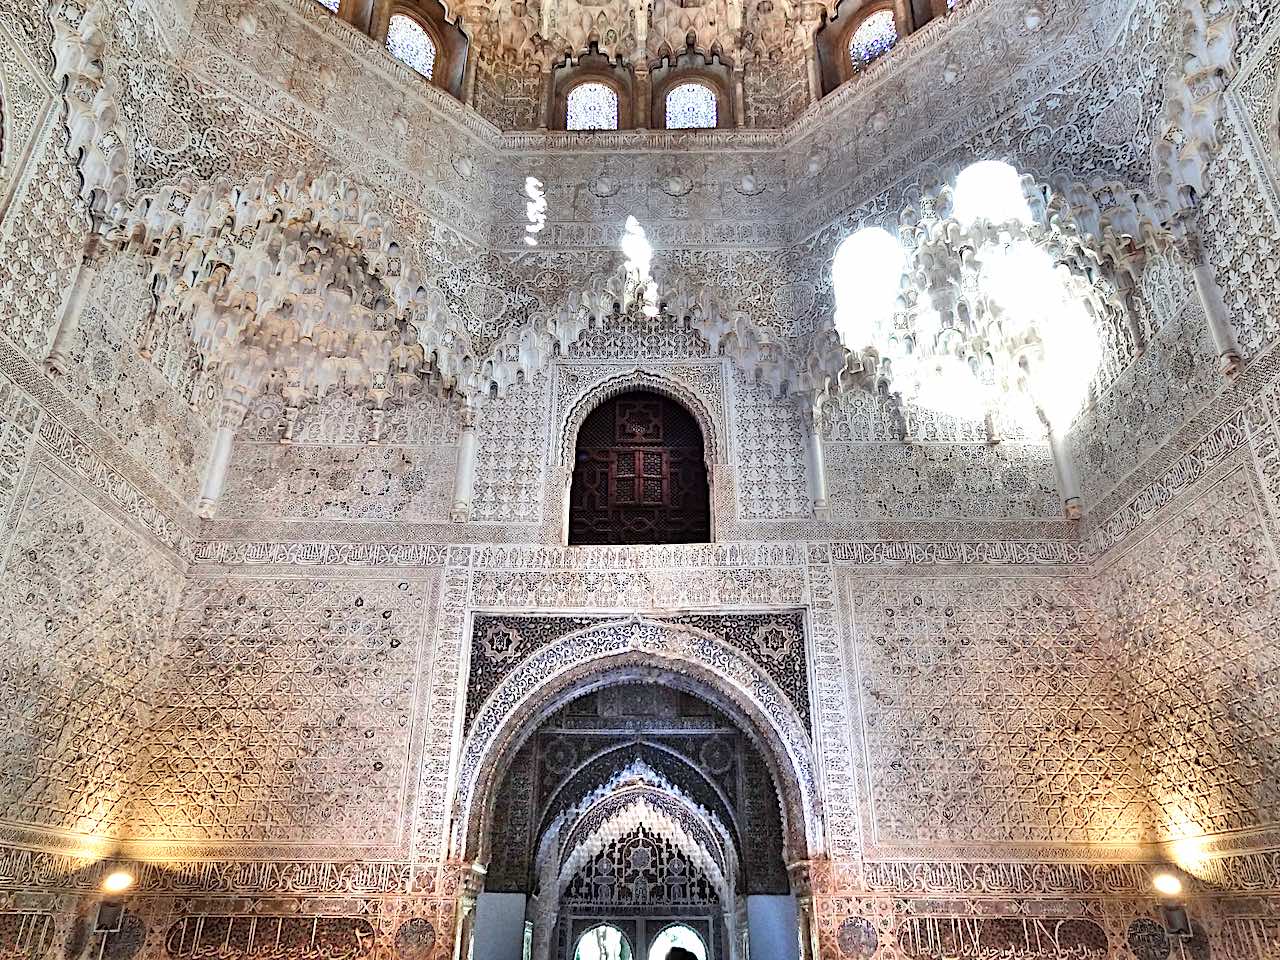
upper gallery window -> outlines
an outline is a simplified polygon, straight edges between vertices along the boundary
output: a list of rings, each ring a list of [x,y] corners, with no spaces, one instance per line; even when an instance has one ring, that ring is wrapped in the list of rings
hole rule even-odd
[[[666,95],[665,108],[666,128],[671,129],[688,129],[715,128],[717,124],[717,101],[714,91],[704,84],[695,82],[686,82],[674,86]]]
[[[334,13],[339,13],[340,0],[318,0],[319,3],[327,9]]]
[[[849,42],[849,55],[854,71],[860,69],[886,53],[898,40],[898,33],[894,16],[892,10],[884,9],[875,12],[866,17],[851,35]]]
[[[619,102],[618,93],[605,83],[589,81],[575,85],[568,93],[567,100],[566,129],[571,130],[618,130]]]
[[[390,19],[386,43],[388,51],[399,60],[426,78],[432,80],[437,51],[436,45],[425,29],[413,19],[402,14],[394,14]]]

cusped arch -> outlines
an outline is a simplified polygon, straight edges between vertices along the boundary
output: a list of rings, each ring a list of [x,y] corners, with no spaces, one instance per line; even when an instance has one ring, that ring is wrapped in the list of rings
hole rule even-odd
[[[799,860],[820,856],[823,849],[821,810],[813,749],[806,726],[783,691],[749,657],[706,631],[637,617],[596,625],[567,635],[534,653],[500,683],[482,704],[464,740],[460,754],[451,845],[452,856],[487,863],[493,809],[499,782],[512,757],[545,719],[576,696],[624,682],[657,681],[703,698],[734,719],[760,752],[778,789],[786,860]]]
[[[706,793],[710,803],[704,800],[702,804],[724,822],[736,852],[741,855],[741,828],[736,818],[732,804],[722,788],[694,763],[671,746],[649,738],[641,738],[636,741],[611,745],[597,751],[578,763],[574,770],[558,785],[548,798],[535,835],[545,833],[557,815],[575,807],[591,796],[592,792],[607,783],[607,778],[587,788],[575,783],[578,776],[600,764],[629,754],[635,750],[652,751],[647,758],[643,751],[640,755],[641,762],[649,766],[653,755],[659,755],[676,765]],[[691,795],[690,799],[696,802],[696,797]]]
[[[727,829],[715,819],[713,814],[701,808],[674,786],[643,782],[625,786],[586,806],[569,824],[560,847],[561,868],[570,862],[574,854],[600,833],[600,828],[604,823],[627,819],[622,815],[643,803],[650,809],[680,824],[685,833],[713,860],[717,870],[727,877],[737,871],[736,851],[730,841]]]
[[[665,396],[686,408],[693,417],[702,433],[708,465],[727,462],[727,453],[724,432],[712,411],[697,394],[679,381],[660,373],[640,368],[631,371],[614,375],[592,385],[580,393],[570,405],[561,425],[558,451],[561,465],[571,473],[580,429],[588,415],[607,400],[631,391],[647,391]]]
[[[560,896],[579,869],[612,840],[624,834],[629,826],[637,820],[670,842],[708,875],[724,903],[733,899],[736,864],[724,860],[723,853],[706,844],[714,838],[709,828],[691,832],[688,825],[679,821],[653,794],[633,793],[614,802],[612,797],[599,820],[593,819],[589,830],[571,835],[560,852],[556,888]]]

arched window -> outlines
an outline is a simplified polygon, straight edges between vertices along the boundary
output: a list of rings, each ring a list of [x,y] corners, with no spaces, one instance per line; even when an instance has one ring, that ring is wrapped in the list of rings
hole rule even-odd
[[[400,14],[395,14],[390,17],[386,43],[388,51],[396,58],[427,79],[432,80],[438,48],[428,32],[413,18]]]
[[[585,418],[578,433],[570,501],[569,544],[638,544],[710,542],[710,499],[702,433],[694,417],[680,403],[649,391],[628,392],[602,403]]]
[[[850,36],[848,48],[850,60],[855,71],[864,67],[887,52],[898,41],[898,33],[893,11],[888,9],[884,9],[872,13],[863,20]]]
[[[969,225],[980,219],[988,220],[993,223],[1030,222],[1031,214],[1017,170],[1008,163],[988,160],[976,162],[965,168],[957,177],[954,194],[953,214],[962,224]]]
[[[671,129],[692,129],[715,128],[718,122],[717,107],[717,99],[714,91],[704,84],[695,82],[685,82],[672,87],[666,95],[665,104],[666,128]]]
[[[340,0],[318,0],[319,3],[327,9],[335,14],[339,12]]]
[[[688,925],[676,923],[665,927],[653,941],[649,951],[649,960],[666,960],[672,948],[680,948],[686,950],[697,960],[707,960],[706,946],[701,936]]]
[[[618,130],[619,100],[617,92],[607,84],[596,81],[587,81],[575,85],[567,94],[566,130]]]
[[[624,932],[617,927],[610,924],[599,924],[583,933],[576,946],[573,960],[633,960],[631,946]]]
[[[875,333],[892,323],[897,304],[905,261],[903,250],[897,240],[881,227],[868,227],[859,230],[841,242],[832,261],[832,282],[836,308],[835,319],[837,329],[845,346],[852,350],[860,350],[873,345]]]

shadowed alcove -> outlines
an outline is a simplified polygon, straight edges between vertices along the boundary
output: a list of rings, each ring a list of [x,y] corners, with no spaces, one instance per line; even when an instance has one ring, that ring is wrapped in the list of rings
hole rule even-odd
[[[578,432],[570,502],[569,544],[639,544],[708,542],[710,538],[710,498],[702,432],[692,414],[676,400],[653,392],[633,391],[608,399],[587,416]]]

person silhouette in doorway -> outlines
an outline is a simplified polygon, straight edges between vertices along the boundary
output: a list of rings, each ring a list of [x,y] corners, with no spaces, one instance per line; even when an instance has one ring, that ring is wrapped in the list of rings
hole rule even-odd
[[[674,946],[666,954],[665,960],[697,960],[696,954],[682,947]]]

